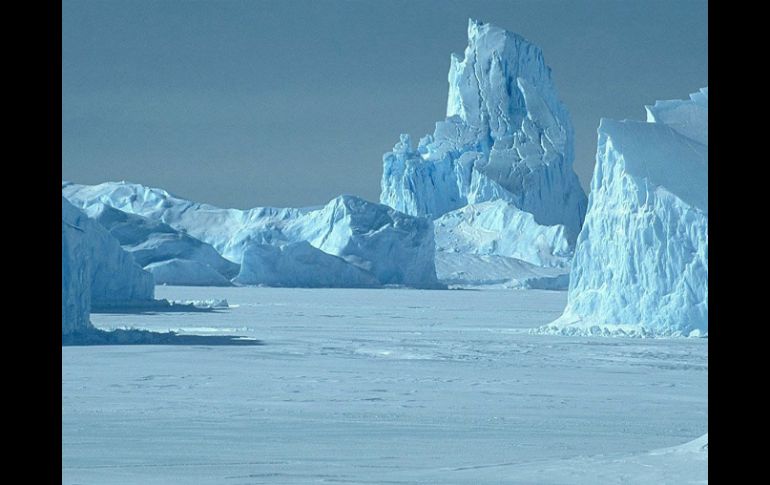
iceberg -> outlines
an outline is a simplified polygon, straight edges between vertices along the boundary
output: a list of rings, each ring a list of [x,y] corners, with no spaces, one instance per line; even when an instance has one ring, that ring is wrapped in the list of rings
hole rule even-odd
[[[97,304],[109,305],[130,302],[152,302],[154,297],[154,285],[153,276],[136,264],[131,254],[123,250],[117,240],[104,228],[62,197],[62,335],[92,329],[89,318],[91,306]]]
[[[686,100],[663,101],[647,107],[647,122],[602,120],[598,129],[597,163],[594,171],[585,223],[578,238],[571,267],[568,302],[563,315],[541,331],[575,334],[662,336],[708,336],[708,89],[704,88]]]
[[[572,248],[566,235],[565,225],[546,226],[538,224],[531,213],[520,210],[512,203],[499,199],[475,204],[471,204],[445,214],[434,221],[436,246],[437,255],[443,252],[484,255],[494,255],[517,259],[535,266],[568,268],[572,253]]]
[[[239,284],[260,285],[283,287],[374,287],[379,286],[378,280],[370,273],[348,262],[343,258],[328,254],[312,246],[306,240],[279,246],[263,244],[254,244],[247,246],[242,259],[241,271],[234,281]]]
[[[87,215],[101,224],[118,240],[123,248],[132,254],[136,262],[154,275],[156,284],[212,286],[231,286],[230,280],[238,274],[239,265],[225,259],[211,246],[162,222],[122,211],[105,204],[97,203],[87,207],[85,211]]]
[[[337,197],[322,207],[294,208],[276,208],[264,207],[247,210],[224,209],[175,197],[164,190],[123,182],[109,182],[92,186],[62,182],[62,194],[74,204],[86,210],[95,205],[100,204],[166,224],[174,229],[212,246],[219,254],[233,263],[240,264],[248,247],[256,244],[280,246],[303,241],[327,254],[341,258],[346,262],[374,276],[380,285],[402,285],[421,288],[436,288],[441,286],[436,278],[434,259],[435,245],[432,220],[401,213],[385,205],[369,202],[355,196],[345,195]],[[249,279],[249,269],[240,268],[243,275],[242,281]],[[299,253],[289,251],[284,257]]]
[[[392,151],[384,155],[380,202],[406,213],[435,219],[464,206],[495,200],[503,200],[532,215],[534,222],[547,226],[562,225],[568,242],[573,245],[582,224],[586,208],[586,196],[573,169],[573,129],[567,109],[558,98],[549,67],[545,63],[541,49],[517,34],[470,19],[468,27],[468,44],[462,59],[453,53],[448,77],[449,85],[446,119],[437,123],[433,134],[422,138],[415,149],[409,135],[402,135]]]

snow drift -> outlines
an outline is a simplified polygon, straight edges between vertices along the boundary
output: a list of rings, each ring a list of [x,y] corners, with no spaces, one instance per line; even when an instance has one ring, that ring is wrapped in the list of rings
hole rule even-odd
[[[232,262],[241,264],[246,248],[254,244],[280,246],[305,241],[326,254],[339,257],[347,263],[373,275],[380,285],[390,284],[426,288],[439,287],[435,272],[434,255],[435,246],[432,222],[424,218],[407,215],[384,205],[369,202],[354,196],[342,195],[320,208],[256,208],[248,210],[224,209],[175,197],[164,190],[123,182],[87,186],[63,182],[62,194],[76,205],[86,209],[98,203],[164,223],[210,245],[222,256]],[[252,270],[242,267],[241,273],[247,281]],[[356,276],[347,286],[360,286],[361,280]],[[290,252],[279,257],[284,258],[294,253]]]
[[[571,334],[626,334],[652,336],[706,336],[708,330],[708,89],[704,88],[684,101],[664,101],[647,108],[647,122],[601,120],[598,132],[597,161],[592,181],[588,212],[577,243],[571,270],[568,303],[563,315],[543,330]]]

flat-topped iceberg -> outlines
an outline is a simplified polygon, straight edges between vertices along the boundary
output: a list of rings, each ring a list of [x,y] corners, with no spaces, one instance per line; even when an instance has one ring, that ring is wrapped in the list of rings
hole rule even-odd
[[[647,122],[602,120],[598,130],[597,162],[593,176],[587,216],[578,240],[571,268],[568,302],[563,316],[542,330],[570,334],[610,334],[656,336],[707,336],[708,329],[708,91],[705,87],[688,100],[659,102],[648,108]]]

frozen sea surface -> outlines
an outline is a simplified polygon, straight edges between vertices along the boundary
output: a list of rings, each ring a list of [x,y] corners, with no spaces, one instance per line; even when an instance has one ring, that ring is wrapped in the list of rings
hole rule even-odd
[[[200,334],[235,334],[261,339],[266,345],[253,347],[117,346],[63,348],[62,456],[64,484],[463,483],[704,483],[708,459],[692,460],[688,454],[649,452],[686,443],[707,433],[707,339],[634,339],[529,335],[526,330],[558,318],[566,302],[566,293],[534,290],[442,291],[386,289],[309,289],[160,287],[156,297],[177,300],[225,298],[233,308],[215,313],[179,313],[148,315],[91,315],[100,328],[131,327]]]

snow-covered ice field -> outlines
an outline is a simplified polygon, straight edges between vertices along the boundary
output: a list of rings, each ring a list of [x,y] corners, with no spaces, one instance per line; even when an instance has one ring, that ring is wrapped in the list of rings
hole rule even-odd
[[[530,335],[526,329],[557,319],[566,303],[566,292],[498,290],[468,291],[160,287],[155,296],[174,300],[224,298],[234,307],[217,313],[174,313],[150,315],[92,315],[92,322],[100,328],[131,327],[201,334],[238,334],[263,340],[263,346],[132,346],[64,347],[62,361],[62,451],[64,484],[77,484],[446,483],[705,483],[708,458],[697,443],[671,450],[653,451],[689,443],[707,432],[707,339],[635,339]]]

